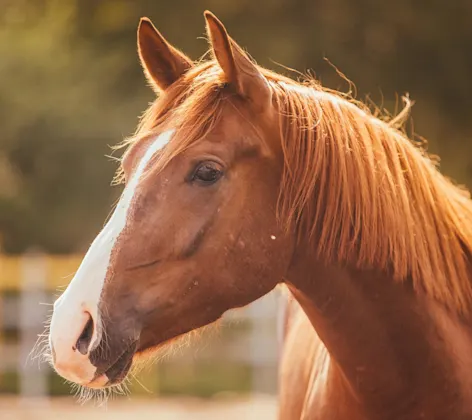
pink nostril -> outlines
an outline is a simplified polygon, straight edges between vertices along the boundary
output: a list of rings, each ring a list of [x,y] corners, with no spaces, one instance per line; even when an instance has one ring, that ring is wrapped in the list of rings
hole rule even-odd
[[[86,355],[89,349],[91,343],[94,330],[93,320],[89,313],[89,318],[80,336],[77,341],[75,346],[73,347],[73,351],[78,350],[82,355]]]

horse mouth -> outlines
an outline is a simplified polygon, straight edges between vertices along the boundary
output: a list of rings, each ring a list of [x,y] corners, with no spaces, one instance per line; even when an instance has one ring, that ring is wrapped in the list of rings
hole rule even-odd
[[[127,348],[106,370],[98,371],[93,380],[85,386],[92,388],[100,388],[109,387],[120,384],[127,376],[133,364],[133,358],[136,352],[136,343]]]
[[[105,374],[108,379],[108,385],[113,385],[118,384],[124,380],[128,373],[132,365],[133,361],[133,357],[135,352],[135,348],[133,347],[127,350],[118,358],[116,362],[109,367],[105,372]]]

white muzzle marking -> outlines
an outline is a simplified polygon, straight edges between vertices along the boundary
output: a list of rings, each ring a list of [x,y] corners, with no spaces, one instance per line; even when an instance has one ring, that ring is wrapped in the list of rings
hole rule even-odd
[[[51,349],[54,349],[54,367],[59,374],[70,381],[85,385],[94,379],[96,369],[89,360],[89,351],[98,345],[101,337],[101,332],[98,308],[112,252],[118,237],[125,227],[129,208],[142,175],[152,157],[169,142],[175,130],[169,130],[159,135],[149,146],[125,188],[114,212],[110,219],[91,245],[73,279],[61,297],[55,302],[53,314],[51,321],[49,338]],[[88,352],[83,354],[76,350],[76,344],[90,316],[92,317],[93,325],[93,333]]]

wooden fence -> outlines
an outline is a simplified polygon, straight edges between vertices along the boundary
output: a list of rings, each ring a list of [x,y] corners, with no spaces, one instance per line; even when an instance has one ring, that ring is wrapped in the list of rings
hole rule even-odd
[[[218,333],[204,338],[196,345],[183,350],[177,355],[158,364],[139,377],[139,381],[155,393],[167,393],[207,395],[220,391],[276,393],[276,387],[278,351],[277,334],[277,309],[280,297],[276,291],[245,308],[235,311],[229,311],[224,317],[223,325]],[[44,330],[44,324],[55,298],[67,285],[82,259],[81,255],[54,256],[37,253],[30,253],[20,256],[0,256],[0,392],[16,392],[27,398],[42,398],[52,394],[68,392],[70,386],[64,386],[48,366],[32,362],[29,356],[38,336]],[[141,389],[137,384],[136,391]]]

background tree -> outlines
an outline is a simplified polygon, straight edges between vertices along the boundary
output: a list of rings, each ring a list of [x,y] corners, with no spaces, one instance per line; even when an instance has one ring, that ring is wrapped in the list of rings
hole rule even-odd
[[[34,245],[50,252],[84,251],[103,222],[120,190],[109,186],[116,164],[105,156],[111,152],[109,146],[117,143],[133,131],[139,115],[154,96],[146,85],[136,56],[135,33],[139,16],[148,15],[168,39],[192,57],[199,58],[205,51],[203,9],[211,9],[223,20],[235,38],[264,66],[289,74],[278,62],[304,72],[311,69],[326,86],[347,90],[347,85],[325,61],[325,56],[356,83],[359,99],[368,95],[378,104],[394,112],[397,94],[408,92],[416,102],[413,111],[415,131],[429,139],[430,151],[441,155],[443,172],[472,188],[472,79],[472,1],[417,0],[258,0],[195,0],[164,2],[152,0],[0,0],[0,227],[6,252],[21,252]]]

